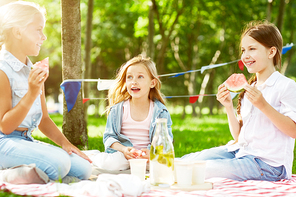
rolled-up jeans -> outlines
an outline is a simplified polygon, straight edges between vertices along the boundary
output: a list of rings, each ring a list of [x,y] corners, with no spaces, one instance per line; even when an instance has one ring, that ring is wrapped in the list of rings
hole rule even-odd
[[[8,168],[24,164],[30,164],[34,163],[40,169],[46,173],[51,180],[56,180],[61,179],[67,175],[76,177],[80,179],[87,179],[90,177],[92,169],[91,164],[86,160],[79,156],[74,153],[70,155],[64,150],[58,147],[42,142],[32,139],[30,131],[14,131],[8,135],[3,134],[0,130],[0,169]]]
[[[200,160],[207,160],[206,167],[206,173],[205,178],[220,177],[227,178],[240,181],[249,180],[256,180],[277,181],[281,179],[288,179],[287,175],[286,170],[284,166],[274,167],[264,162],[260,159],[256,157],[251,155],[247,155],[236,159],[235,155],[239,150],[228,152],[227,146],[221,146],[204,150],[200,152],[191,153],[183,156],[181,160],[193,161]]]

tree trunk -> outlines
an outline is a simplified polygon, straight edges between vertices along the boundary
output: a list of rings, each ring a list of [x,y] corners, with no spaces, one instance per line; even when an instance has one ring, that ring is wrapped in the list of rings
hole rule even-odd
[[[90,79],[91,77],[91,72],[92,68],[91,63],[91,55],[92,41],[91,37],[92,29],[93,9],[93,0],[88,0],[88,5],[87,18],[86,29],[85,48],[85,69],[84,78],[86,79]],[[90,83],[85,83],[84,88],[84,97],[86,98],[90,98],[90,90],[91,88]],[[87,113],[88,107],[89,105],[87,101],[84,105],[85,122],[87,123],[88,114]]]
[[[285,8],[285,4],[286,4],[285,0],[280,0],[280,4],[279,9],[277,21],[277,26],[280,32],[282,31],[283,21]]]
[[[176,24],[178,24],[178,20],[185,8],[182,5],[181,7],[178,11],[177,9],[177,14],[172,25],[168,27],[164,27],[163,19],[161,17],[158,8],[158,4],[157,6],[156,0],[152,0],[153,9],[156,15],[160,31],[161,36],[162,36],[161,40],[160,49],[158,52],[158,56],[156,58],[156,64],[158,68],[159,73],[162,73],[164,70],[164,66],[165,54],[167,50],[168,45],[170,41],[170,38],[175,28]]]
[[[151,5],[149,5],[149,18],[148,35],[148,55],[154,62],[155,57],[154,56],[154,35],[155,33],[154,24],[155,26],[154,21],[154,14],[153,3],[151,0]]]
[[[282,69],[281,67],[280,71],[284,76],[286,71],[288,66],[289,66],[293,56],[293,55],[295,51],[293,46],[285,55],[286,57],[284,62],[282,62]],[[293,13],[294,9],[290,1],[290,6],[287,7],[287,11],[286,16],[287,16],[286,20],[288,21],[288,26],[292,27],[294,25],[295,19],[294,15]],[[291,28],[289,40],[289,43],[293,43],[294,37],[295,28]],[[284,61],[284,58],[283,59]]]
[[[267,21],[271,21],[272,6],[272,4],[273,0],[268,0],[267,13],[267,18],[266,16]]]
[[[63,80],[70,79],[78,79],[82,77],[81,58],[81,28],[80,5],[80,0],[61,0],[62,18],[62,54],[63,76]],[[68,113],[65,100],[64,98],[63,121],[63,126],[62,126],[64,135],[68,138],[71,143],[81,148],[87,147],[88,138],[87,135],[86,124],[84,118],[84,113],[82,99],[82,95],[81,91],[80,91],[73,109]]]

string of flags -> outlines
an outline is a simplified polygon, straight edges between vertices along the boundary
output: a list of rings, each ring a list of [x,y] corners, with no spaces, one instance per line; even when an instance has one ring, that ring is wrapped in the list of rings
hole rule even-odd
[[[64,93],[68,111],[69,113],[74,106],[76,102],[78,94],[81,88],[81,82],[97,82],[97,87],[98,91],[107,90],[116,82],[115,80],[107,79],[102,79],[98,78],[100,79],[70,79],[64,80],[60,86]],[[239,60],[234,60],[236,61],[226,62],[227,63],[214,64],[201,67],[201,69],[195,70],[191,70],[183,72],[171,73],[167,74],[159,75],[159,77],[168,77],[172,78],[176,77],[181,76],[187,73],[197,72],[201,72],[201,74],[206,70],[223,66],[231,64],[238,62],[238,65],[239,69],[243,71],[244,67],[243,61]],[[198,95],[193,95],[171,96],[166,96],[167,99],[172,98],[189,97],[189,102],[191,103],[195,103],[201,95],[202,96],[216,96],[216,94],[202,94]],[[292,42],[291,44],[287,44],[282,50],[282,54],[286,54],[286,52],[290,50],[294,45]],[[95,99],[95,100],[102,99],[107,99],[105,98],[83,98],[83,103],[87,102],[88,100]],[[231,97],[234,98],[237,94],[238,93],[231,93]]]

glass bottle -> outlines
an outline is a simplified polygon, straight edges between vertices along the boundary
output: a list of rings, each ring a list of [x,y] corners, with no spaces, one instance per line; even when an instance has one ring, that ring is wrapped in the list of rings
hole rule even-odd
[[[163,118],[159,118],[161,119],[156,119],[156,127],[155,134],[152,141],[151,145],[150,154],[150,183],[155,186],[169,186],[173,184],[174,182],[174,148],[170,137],[168,133],[167,124],[167,119]]]

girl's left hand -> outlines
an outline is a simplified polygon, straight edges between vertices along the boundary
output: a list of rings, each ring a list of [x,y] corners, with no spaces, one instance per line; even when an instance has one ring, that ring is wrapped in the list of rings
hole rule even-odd
[[[137,158],[144,159],[148,159],[149,161],[150,151],[151,150],[145,149],[141,149],[142,153],[142,155]]]
[[[73,153],[74,153],[90,162],[91,164],[92,162],[87,155],[86,155],[82,152],[76,147],[70,143],[68,145],[64,146],[61,147],[70,155]]]
[[[246,91],[245,94],[246,97],[253,105],[259,109],[261,109],[266,103],[266,101],[262,95],[261,91],[260,91],[255,87],[252,86],[248,84],[247,83],[245,87],[244,87]]]

